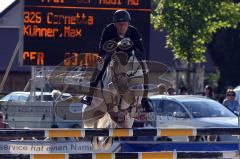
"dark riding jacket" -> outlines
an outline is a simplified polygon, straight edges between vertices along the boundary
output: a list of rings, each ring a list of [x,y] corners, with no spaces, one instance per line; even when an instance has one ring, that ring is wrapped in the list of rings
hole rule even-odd
[[[139,31],[134,27],[130,25],[129,26],[124,38],[129,38],[132,40],[133,44],[133,46],[129,49],[124,51],[124,52],[129,53],[133,51],[134,49],[135,56],[136,56],[138,60],[143,61],[141,60],[146,60],[145,50],[143,45],[142,38],[142,37]],[[118,42],[121,40],[122,40],[118,35],[117,30],[113,22],[107,26],[103,30],[99,45],[99,55],[103,58],[109,54],[103,50],[103,45],[106,41],[111,40]],[[120,51],[122,50],[117,50]]]
[[[102,33],[101,39],[99,45],[99,55],[104,59],[104,63],[102,68],[101,69],[101,70],[96,69],[96,70],[93,75],[90,83],[90,87],[89,96],[92,96],[94,91],[94,89],[103,76],[104,73],[108,65],[111,60],[111,55],[107,52],[104,51],[103,48],[104,43],[109,40],[113,40],[116,42],[123,40],[118,36],[117,31],[113,23],[105,27]],[[142,37],[138,30],[134,27],[130,25],[129,26],[124,38],[130,38],[133,44],[132,47],[127,50],[124,50],[123,52],[127,53],[129,55],[134,49],[134,53],[140,64],[143,70],[144,76],[144,84],[147,84],[148,82],[148,78],[147,74],[145,70],[146,70],[143,60],[146,60],[145,52],[144,47],[142,41]],[[144,87],[144,97],[147,96],[147,87]],[[116,50],[118,51],[122,51],[122,50]]]

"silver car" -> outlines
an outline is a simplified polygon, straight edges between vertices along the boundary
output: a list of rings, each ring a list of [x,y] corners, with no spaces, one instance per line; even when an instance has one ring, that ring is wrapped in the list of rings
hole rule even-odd
[[[220,127],[238,127],[238,117],[224,106],[218,102],[211,99],[200,96],[181,95],[175,96],[160,95],[156,95],[150,97],[155,110],[154,111],[155,120],[153,123],[156,127],[165,128],[187,128]],[[230,140],[231,136],[219,136],[213,140]]]
[[[30,101],[30,92],[18,91],[14,92],[12,92],[0,99],[0,103],[7,102],[25,102]],[[40,101],[41,99],[41,95],[43,95],[43,100],[46,101],[52,101],[54,100],[52,96],[52,93],[50,92],[35,92],[35,93],[34,97],[36,101]],[[62,93],[61,96],[64,100],[64,98],[67,98],[71,97],[71,94],[67,93]]]

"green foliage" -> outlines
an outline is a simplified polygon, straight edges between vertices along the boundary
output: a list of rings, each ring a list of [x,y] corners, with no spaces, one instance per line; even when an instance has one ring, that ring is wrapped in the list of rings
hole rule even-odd
[[[221,74],[220,78],[218,82],[218,86],[220,90],[225,90],[227,86],[231,85],[235,87],[236,86],[240,85],[240,72],[239,74],[240,66],[240,42],[239,44],[240,38],[240,29],[221,29],[215,34],[214,34],[212,42],[211,42],[207,45],[208,49],[208,51],[210,54],[215,64],[218,68]]]
[[[238,23],[240,20],[240,4],[232,2],[234,0],[154,0],[157,6],[151,16],[151,22],[156,30],[167,31],[167,42],[166,46],[172,49],[176,58],[182,60],[189,62],[203,62],[206,60],[204,54],[206,51],[206,44],[210,42],[214,33],[221,28],[236,28]]]
[[[218,86],[218,82],[221,76],[220,77],[220,72],[217,68],[217,71],[214,73],[210,73],[205,75],[205,83],[206,83],[212,86],[213,87],[217,87]]]

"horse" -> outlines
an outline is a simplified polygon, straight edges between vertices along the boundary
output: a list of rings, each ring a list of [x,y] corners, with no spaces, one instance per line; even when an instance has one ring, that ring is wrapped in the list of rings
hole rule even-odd
[[[124,52],[120,51],[118,52],[114,52],[111,57],[111,61],[108,67],[104,77],[95,89],[91,106],[84,105],[83,114],[84,128],[132,128],[134,119],[130,114],[137,112],[138,107],[141,103],[141,100],[143,96],[143,86],[144,80],[143,71],[138,60],[133,53],[130,57]],[[98,150],[101,146],[105,149],[109,149],[112,143],[112,138],[110,137],[105,138],[101,137],[93,137],[92,143],[93,149]]]
[[[95,89],[93,97],[92,104],[89,106],[84,105],[83,107],[82,114],[70,112],[69,110],[71,105],[81,100],[82,96],[78,97],[73,97],[66,100],[57,102],[54,107],[55,112],[57,116],[64,119],[79,120],[83,120],[84,128],[132,128],[134,120],[132,113],[138,112],[139,105],[140,105],[144,90],[143,87],[144,80],[143,71],[138,60],[133,53],[130,57],[123,51],[116,51],[116,47],[121,47],[121,50],[128,49],[131,42],[125,39],[120,42],[121,43],[116,43],[112,41],[109,41],[105,43],[104,47],[108,50],[111,55],[111,61],[107,69],[104,77]],[[93,137],[92,143],[93,145],[93,149],[96,150],[102,147],[106,149],[110,148],[112,141],[111,137],[106,138],[98,137]],[[97,63],[97,68],[101,69],[101,62]],[[53,75],[53,80],[57,76]]]

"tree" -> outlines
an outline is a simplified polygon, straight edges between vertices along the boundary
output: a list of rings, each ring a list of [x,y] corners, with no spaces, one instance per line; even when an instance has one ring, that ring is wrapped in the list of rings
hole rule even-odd
[[[219,70],[221,75],[218,84],[219,91],[223,92],[227,87],[228,86],[235,86],[233,87],[240,85],[240,76],[239,72],[240,68],[240,42],[239,44],[240,38],[240,29],[220,29],[213,37],[213,38],[212,42],[208,44],[208,51],[212,57],[212,58]]]
[[[240,20],[240,4],[236,3],[232,0],[155,0],[157,6],[151,16],[151,22],[156,30],[166,31],[167,35],[167,42],[166,46],[172,49],[176,59],[179,59],[188,63],[188,68],[190,69],[192,63],[198,63],[206,61],[204,53],[206,52],[206,44],[210,42],[214,33],[221,28],[236,28],[238,23]],[[190,82],[190,74],[188,78],[187,82]]]

